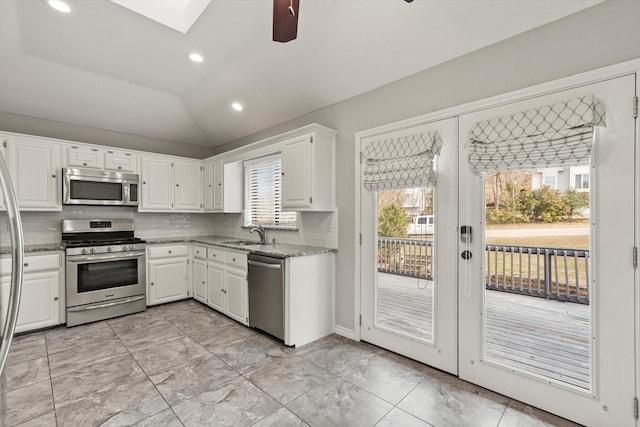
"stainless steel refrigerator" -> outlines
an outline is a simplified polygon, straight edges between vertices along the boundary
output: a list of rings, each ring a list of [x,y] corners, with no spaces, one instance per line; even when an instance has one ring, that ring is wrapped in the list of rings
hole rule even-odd
[[[0,426],[6,425],[7,402],[6,397],[7,388],[5,374],[5,368],[17,321],[22,286],[24,250],[23,233],[19,211],[12,183],[2,154],[0,154],[0,189],[3,193],[10,236],[12,263],[10,292],[7,301],[2,301],[2,296],[0,292],[0,307],[7,307],[6,314],[0,336]]]

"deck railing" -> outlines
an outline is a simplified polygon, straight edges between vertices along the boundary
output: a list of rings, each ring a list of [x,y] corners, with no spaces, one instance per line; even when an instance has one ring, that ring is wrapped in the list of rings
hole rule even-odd
[[[485,245],[485,283],[487,289],[521,294],[549,299],[589,304],[589,265],[590,259],[588,250],[502,245]],[[433,241],[379,237],[377,258],[378,270],[380,272],[433,280]]]
[[[428,241],[409,239],[379,237],[377,257],[378,271],[387,273],[432,280],[433,268],[433,241]]]

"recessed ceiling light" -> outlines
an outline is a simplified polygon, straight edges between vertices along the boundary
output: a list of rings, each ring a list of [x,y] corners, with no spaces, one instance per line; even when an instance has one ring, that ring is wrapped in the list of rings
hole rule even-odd
[[[71,10],[70,6],[65,2],[61,0],[48,0],[48,4],[53,8],[61,12],[65,13],[69,13]]]
[[[232,104],[232,108],[237,111],[239,111],[239,112],[243,110],[243,108],[242,104],[238,103],[239,102],[235,102]]]
[[[189,55],[189,59],[194,62],[198,63],[202,63],[204,61],[204,57],[203,56],[199,54],[194,52]]]

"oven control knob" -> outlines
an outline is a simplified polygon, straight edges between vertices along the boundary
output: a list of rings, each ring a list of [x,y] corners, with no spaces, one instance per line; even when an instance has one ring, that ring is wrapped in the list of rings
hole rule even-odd
[[[96,251],[96,249],[95,248],[91,248],[90,251],[90,253],[95,253]]]
[[[107,249],[107,252],[111,252],[112,251],[112,247],[107,247],[106,251]]]
[[[131,249],[127,246],[125,245],[124,245],[122,247],[122,251],[127,251]]]
[[[87,249],[85,248],[84,247],[81,251],[81,254],[85,254],[87,253]]]

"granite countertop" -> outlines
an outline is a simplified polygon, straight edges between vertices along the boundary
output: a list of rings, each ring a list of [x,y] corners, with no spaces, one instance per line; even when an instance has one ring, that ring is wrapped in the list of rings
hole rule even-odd
[[[60,242],[55,243],[35,244],[29,244],[25,245],[25,253],[35,252],[54,251],[63,251],[65,248],[64,244]],[[2,246],[0,249],[0,254],[4,255],[11,253],[11,246]]]
[[[213,236],[193,236],[191,237],[175,237],[147,238],[143,239],[149,244],[159,244],[189,242],[246,251],[250,253],[275,257],[282,258],[313,255],[332,252],[336,252],[336,249],[325,248],[309,246],[285,244],[276,243],[275,245],[261,245],[257,242],[251,245],[244,245],[231,242],[246,241],[245,239],[235,237]]]

